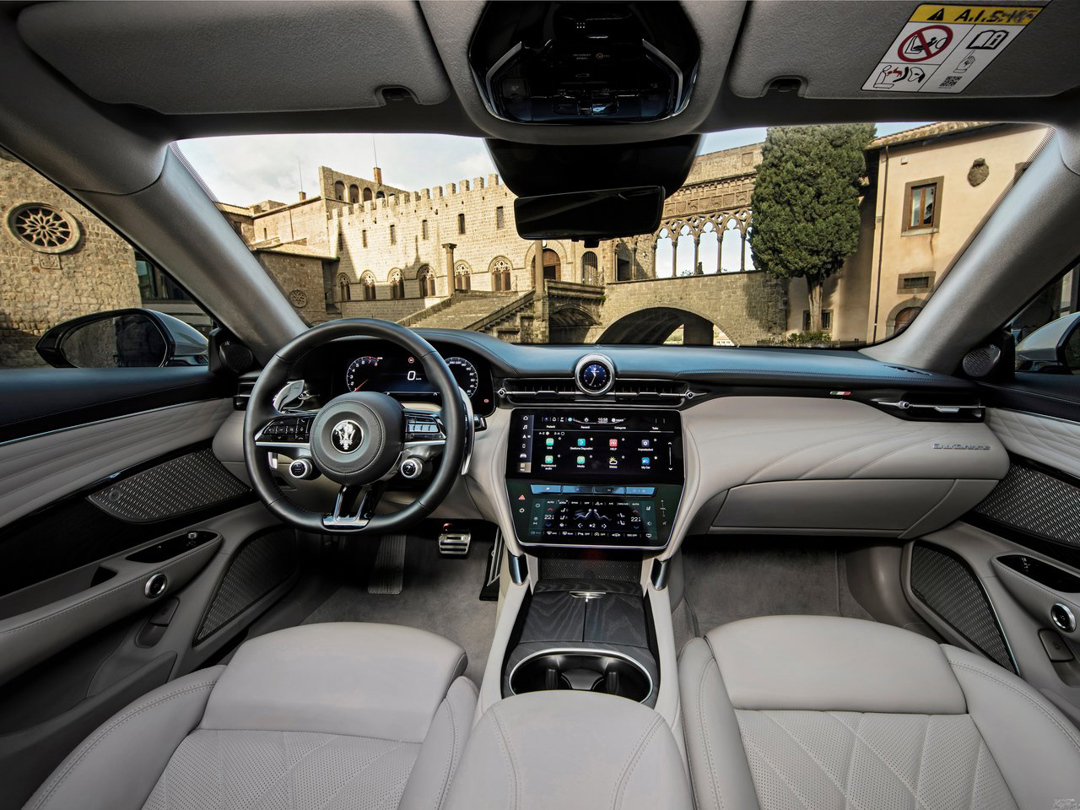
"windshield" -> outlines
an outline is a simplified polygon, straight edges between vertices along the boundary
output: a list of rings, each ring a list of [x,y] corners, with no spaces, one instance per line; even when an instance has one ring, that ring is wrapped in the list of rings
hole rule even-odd
[[[667,196],[658,226],[651,232],[593,243],[568,239],[524,240],[515,229],[515,194],[501,182],[482,140],[436,135],[270,135],[191,140],[178,145],[219,208],[305,321],[312,325],[340,317],[376,317],[415,327],[468,329],[517,343],[607,343],[825,347],[855,347],[889,338],[912,322],[964,247],[1025,167],[1050,131],[1034,125],[918,122],[749,129],[707,135],[683,186]]]

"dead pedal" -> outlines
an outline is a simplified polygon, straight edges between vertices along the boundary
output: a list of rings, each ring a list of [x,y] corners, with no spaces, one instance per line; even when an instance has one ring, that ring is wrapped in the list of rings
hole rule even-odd
[[[367,590],[369,594],[384,595],[392,595],[401,594],[403,587],[407,535],[403,534],[383,535],[380,539],[373,568],[370,575]]]

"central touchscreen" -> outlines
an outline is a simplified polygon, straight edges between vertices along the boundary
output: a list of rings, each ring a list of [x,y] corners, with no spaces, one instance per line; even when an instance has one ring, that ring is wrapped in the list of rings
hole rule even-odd
[[[684,479],[680,416],[676,411],[615,410],[518,410],[513,413],[506,472],[507,488],[519,540],[525,545],[563,545],[653,548],[664,545],[669,537]]]
[[[683,483],[681,432],[678,413],[674,412],[593,411],[589,412],[527,411],[519,410],[514,413],[511,452],[507,473],[509,477],[559,481],[589,481],[603,483],[619,481],[637,481],[657,483]]]

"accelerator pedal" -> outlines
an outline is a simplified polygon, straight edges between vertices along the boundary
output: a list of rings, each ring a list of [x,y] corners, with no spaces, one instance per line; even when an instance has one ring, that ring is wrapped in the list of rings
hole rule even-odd
[[[383,535],[380,539],[373,568],[369,576],[368,593],[378,595],[392,595],[401,594],[403,587],[407,534],[394,534],[392,535]]]
[[[458,530],[448,523],[444,525],[438,539],[439,554],[446,556],[464,556],[468,554],[471,542],[471,532],[467,530]]]

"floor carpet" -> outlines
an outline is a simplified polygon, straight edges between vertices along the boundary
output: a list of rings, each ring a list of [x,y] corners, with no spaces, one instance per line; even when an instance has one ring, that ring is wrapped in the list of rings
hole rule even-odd
[[[468,654],[467,674],[478,686],[481,682],[496,622],[496,602],[479,601],[478,596],[483,583],[492,542],[474,541],[466,558],[440,557],[435,541],[410,537],[407,547],[403,591],[395,595],[374,595],[367,592],[367,581],[343,581],[339,588],[304,620],[304,624],[341,621],[361,621],[404,625],[428,630],[458,643]]]

